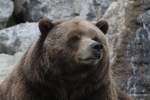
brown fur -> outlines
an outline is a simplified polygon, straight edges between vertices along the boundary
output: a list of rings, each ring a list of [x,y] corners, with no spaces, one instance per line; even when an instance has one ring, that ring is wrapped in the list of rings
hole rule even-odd
[[[119,92],[117,92],[112,76],[111,72],[111,68],[109,66],[109,54],[108,47],[106,42],[105,35],[101,32],[106,32],[108,31],[103,29],[108,29],[100,25],[101,27],[96,26],[86,21],[78,19],[74,19],[72,20],[63,22],[56,25],[52,25],[50,21],[43,23],[42,19],[39,26],[42,34],[35,44],[30,47],[24,55],[20,62],[16,67],[8,78],[3,81],[0,87],[0,100],[120,100],[130,100],[123,95]],[[75,61],[77,49],[80,48],[78,45],[74,47],[67,47],[71,44],[66,45],[67,41],[71,42],[66,38],[69,38],[72,31],[83,34],[81,36],[94,37],[98,37],[103,44],[104,48],[103,49],[103,53],[102,60],[96,65],[83,65]],[[96,32],[91,33],[90,29]],[[102,30],[98,30],[102,28]],[[45,18],[44,21],[45,22]]]

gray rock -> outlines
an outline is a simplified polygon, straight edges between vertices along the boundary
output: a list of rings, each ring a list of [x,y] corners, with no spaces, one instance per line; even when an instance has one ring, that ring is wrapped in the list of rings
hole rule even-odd
[[[20,16],[24,16],[24,19],[22,20],[29,21],[38,21],[41,17],[46,16],[53,20],[60,19],[68,18],[79,15],[83,18],[90,20],[95,20],[96,18],[100,18],[104,13],[108,7],[111,2],[111,0],[15,0],[15,14],[23,14]]]
[[[141,25],[145,24],[146,25],[150,24],[150,10],[147,11],[139,15],[137,19],[137,22]]]
[[[134,97],[135,97],[135,100],[149,100],[150,96],[150,75],[149,77],[150,71],[150,42],[150,22],[149,17],[150,19],[150,14],[148,9],[150,4],[150,0],[119,0],[116,2],[112,3],[103,17],[103,19],[104,19],[108,21],[110,25],[110,29],[107,36],[108,36],[108,42],[109,40],[111,51],[112,49],[111,56],[111,65],[115,73],[115,76],[117,73],[117,77],[119,74],[120,76],[117,80],[120,85],[125,92]]]
[[[20,52],[25,51],[34,40],[38,38],[39,34],[38,24],[36,23],[23,23],[25,24],[20,24],[6,29],[0,30],[0,53],[10,54],[12,55],[16,53],[16,52]]]
[[[108,42],[110,43],[111,53],[110,51],[111,58],[111,62],[112,66],[114,62],[115,64],[116,57],[116,53],[117,47],[119,47],[121,39],[122,39],[121,36],[122,35],[121,32],[123,30],[125,18],[124,13],[125,15],[124,11],[125,9],[123,3],[118,1],[119,2],[112,2],[108,9],[102,18],[102,19],[106,20],[109,24],[109,28],[107,36],[108,38]]]
[[[14,8],[14,6],[12,0],[0,0],[0,29],[5,27],[7,23],[13,12]]]
[[[0,80],[3,80],[12,70],[15,65],[20,59],[29,46],[39,37],[39,33],[40,33],[38,28],[38,24],[36,23],[23,23],[25,24],[20,24],[6,29],[0,30]]]
[[[0,81],[2,81],[5,77],[6,79],[6,77],[13,69],[16,64],[17,64],[24,53],[20,52],[19,52],[14,55],[0,54]]]

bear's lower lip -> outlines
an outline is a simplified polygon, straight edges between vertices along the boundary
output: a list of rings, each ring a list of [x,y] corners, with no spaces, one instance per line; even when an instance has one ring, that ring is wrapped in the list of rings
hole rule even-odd
[[[94,58],[87,58],[82,60],[95,60],[100,59],[96,57]]]
[[[88,58],[84,59],[80,59],[81,63],[90,64],[94,63],[92,64],[94,64],[98,62],[99,60],[99,58]]]

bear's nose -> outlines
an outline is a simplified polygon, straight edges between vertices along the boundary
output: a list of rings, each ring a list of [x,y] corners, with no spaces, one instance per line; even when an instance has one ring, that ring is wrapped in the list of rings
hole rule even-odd
[[[100,51],[100,48],[101,50],[103,46],[99,43],[97,42],[95,42],[90,45],[93,50]]]

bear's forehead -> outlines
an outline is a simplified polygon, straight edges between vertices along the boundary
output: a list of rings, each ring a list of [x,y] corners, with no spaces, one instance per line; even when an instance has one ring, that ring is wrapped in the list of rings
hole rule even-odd
[[[67,21],[66,21],[61,24],[63,26],[69,28],[71,28],[76,29],[74,28],[81,29],[79,28],[83,29],[86,29],[91,28],[95,30],[97,30],[97,28],[91,23],[85,20],[75,19]]]
[[[65,40],[64,41],[69,39],[75,36],[75,37],[78,36],[91,38],[95,38],[95,37],[100,39],[105,45],[105,39],[106,41],[105,35],[101,32],[103,31],[98,30],[100,29],[95,26],[97,25],[94,25],[94,24],[84,20],[80,20],[72,19],[74,20],[65,21],[61,23],[56,25],[53,29],[48,36],[51,40],[56,40],[54,41],[58,40],[61,41]]]
[[[105,41],[105,35],[101,32],[103,31],[98,30],[100,29],[96,27],[97,26],[92,23],[88,21],[80,19],[71,19],[73,20],[64,21],[59,24],[52,30],[50,35],[48,35],[52,38],[60,38],[60,36],[62,40],[62,38],[65,39],[69,37],[75,36],[79,34],[80,34],[80,36],[88,37],[92,38],[96,37],[101,38],[102,41]]]
[[[74,19],[72,20],[66,21],[60,24],[59,27],[66,31],[68,33],[72,33],[76,32],[76,33],[91,34],[92,32],[93,35],[98,33],[102,33],[95,25],[87,21],[78,19]]]

